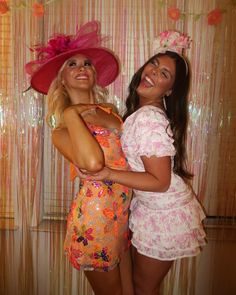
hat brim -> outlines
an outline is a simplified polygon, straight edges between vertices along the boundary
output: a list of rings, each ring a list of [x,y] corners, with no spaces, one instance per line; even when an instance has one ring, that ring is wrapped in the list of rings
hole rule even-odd
[[[112,83],[115,80],[119,73],[119,63],[117,58],[112,52],[104,48],[100,47],[98,48],[76,49],[63,53],[52,58],[47,62],[42,65],[33,75],[31,79],[31,87],[37,91],[43,94],[47,94],[50,86],[52,82],[56,77],[61,67],[67,59],[75,55],[80,54],[85,56],[90,59],[92,63],[96,70],[97,76],[97,84],[102,87],[105,87]]]

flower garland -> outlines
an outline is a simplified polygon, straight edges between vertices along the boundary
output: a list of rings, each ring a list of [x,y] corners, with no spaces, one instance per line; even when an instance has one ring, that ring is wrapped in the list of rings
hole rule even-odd
[[[221,8],[217,7],[206,13],[187,13],[180,10],[179,8],[173,6],[167,8],[167,13],[169,18],[176,22],[177,21],[186,17],[184,16],[192,16],[195,22],[199,20],[201,16],[204,16],[206,18],[207,22],[207,24],[211,26],[215,26],[221,23],[223,18],[223,14],[227,12],[227,9],[225,8]],[[230,6],[236,7],[236,0],[230,0],[228,4]],[[162,1],[160,0],[160,2],[164,2]]]
[[[221,8],[217,7],[206,13],[187,13],[182,11],[177,7],[172,7],[167,7],[167,14],[170,19],[176,22],[181,19],[184,19],[185,16],[192,16],[195,21],[199,20],[201,16],[202,16],[206,17],[207,23],[207,24],[211,26],[215,26],[221,23],[222,22],[223,14],[227,12],[226,8]],[[46,6],[51,3],[55,2],[60,0],[49,0],[44,3],[44,4],[36,2],[31,5],[33,6],[29,6],[26,1],[22,1],[18,4],[14,6],[8,4],[8,0],[0,0],[0,16],[7,14],[9,12],[14,9],[24,8],[27,9],[31,9],[32,11],[33,16],[40,18],[44,16]],[[164,0],[159,0],[158,3],[162,8],[165,5]],[[236,0],[230,0],[230,5],[236,6]]]
[[[226,12],[226,9],[215,8],[206,14],[207,20],[208,25],[213,25],[215,26],[221,23],[223,14],[224,13]],[[178,21],[179,19],[183,19],[187,14],[188,13],[181,12],[178,8],[174,7],[169,7],[168,10],[168,17],[174,21]],[[192,13],[190,14],[188,14],[193,16],[195,21],[199,20],[202,15],[206,15],[203,13],[196,14]]]
[[[36,2],[33,3],[31,7],[29,4],[26,3],[29,1],[21,1],[20,3],[13,6],[14,5],[9,5],[7,0],[0,0],[0,14],[1,16],[6,14],[12,10],[17,9],[31,9],[32,11],[33,16],[40,18],[44,16],[45,11],[45,7],[49,4],[59,0],[49,0],[44,3],[44,4]]]

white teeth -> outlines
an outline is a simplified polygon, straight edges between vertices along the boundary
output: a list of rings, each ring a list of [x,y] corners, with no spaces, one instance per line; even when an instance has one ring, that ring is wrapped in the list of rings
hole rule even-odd
[[[154,86],[154,84],[152,80],[147,76],[145,76],[145,80],[151,85]]]
[[[87,81],[88,77],[86,76],[76,76],[76,79],[79,80],[85,80],[86,79]]]

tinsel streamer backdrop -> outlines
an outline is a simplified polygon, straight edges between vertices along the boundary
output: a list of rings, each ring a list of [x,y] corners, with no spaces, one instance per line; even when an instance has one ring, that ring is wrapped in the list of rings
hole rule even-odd
[[[28,48],[35,44],[44,43],[55,33],[75,34],[76,27],[92,20],[100,21],[102,34],[109,36],[109,40],[104,45],[115,51],[121,62],[121,71],[117,80],[109,87],[110,99],[122,113],[125,108],[125,101],[128,86],[133,74],[153,53],[152,39],[165,29],[176,29],[184,32],[192,37],[191,49],[186,53],[191,65],[192,78],[189,96],[189,107],[190,113],[187,144],[188,148],[189,168],[194,172],[193,187],[208,216],[206,226],[215,228],[227,220],[227,226],[234,226],[236,213],[235,175],[236,167],[235,131],[236,121],[236,85],[234,81],[236,74],[236,1],[224,0],[219,1],[201,0],[197,1],[177,0],[158,1],[154,0],[70,0],[40,1],[45,7],[44,15],[40,17],[33,16],[31,7],[35,1],[17,1],[8,1],[10,12],[0,16],[0,31],[1,41],[0,56],[1,60],[0,73],[0,239],[0,294],[41,294],[66,295],[73,294],[88,295],[93,294],[83,274],[72,269],[63,252],[66,216],[71,202],[78,187],[78,183],[70,181],[68,164],[53,147],[51,141],[51,130],[45,123],[46,105],[44,96],[36,93],[32,89],[25,91],[29,86],[29,79],[24,70],[24,64],[36,57]],[[165,280],[162,290],[164,294],[186,295],[201,294],[201,278],[198,274],[205,264],[205,257],[201,254],[196,258],[177,261]],[[222,22],[216,26],[207,25],[207,13],[218,6],[224,8]],[[222,294],[218,285],[211,280],[215,271],[212,271],[206,288],[210,294]],[[183,13],[178,21],[171,20],[166,12],[169,7],[178,7]],[[226,232],[223,225],[220,234],[223,244]],[[206,268],[211,271],[213,264],[209,263]],[[209,240],[216,239],[209,234]]]

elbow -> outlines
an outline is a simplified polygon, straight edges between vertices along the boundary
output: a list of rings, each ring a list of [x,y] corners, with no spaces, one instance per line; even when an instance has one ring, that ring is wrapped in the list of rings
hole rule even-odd
[[[103,169],[105,164],[104,159],[105,158],[97,159],[90,158],[89,161],[87,161],[83,163],[80,162],[75,160],[74,163],[77,166],[88,171],[89,172],[94,173],[98,172]]]
[[[104,161],[91,161],[91,162],[87,164],[86,170],[90,172],[94,173],[98,172],[104,168]]]
[[[161,189],[160,187],[160,192],[164,192],[168,191],[168,190],[170,186],[170,180],[162,184]]]
[[[170,186],[170,181],[166,181],[166,182],[159,183],[154,190],[154,192],[158,192],[162,193],[167,192]]]
[[[163,192],[167,192],[170,186],[170,183],[169,185],[164,186],[158,191],[165,193]]]

